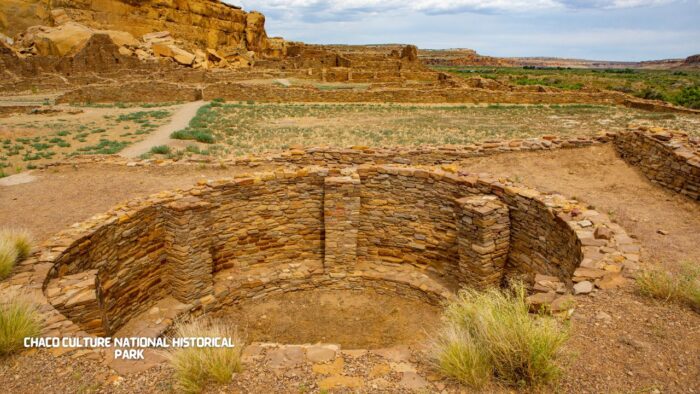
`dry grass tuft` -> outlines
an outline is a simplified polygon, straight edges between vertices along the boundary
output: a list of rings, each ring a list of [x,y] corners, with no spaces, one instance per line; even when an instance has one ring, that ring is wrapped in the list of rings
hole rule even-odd
[[[0,238],[0,280],[4,279],[10,275],[18,259],[18,254],[14,244],[8,240]]]
[[[23,342],[25,337],[37,336],[40,332],[39,319],[34,305],[25,296],[20,295],[16,296],[7,296],[7,302],[0,302],[0,356],[7,356],[23,348]]]
[[[20,261],[26,259],[30,254],[32,249],[33,243],[33,239],[31,235],[27,230],[17,229],[4,229],[0,231],[0,239],[6,239],[15,244],[14,245],[17,250],[18,258]]]
[[[242,370],[241,354],[243,343],[235,328],[222,322],[214,322],[207,320],[202,319],[187,323],[177,323],[174,337],[214,337],[231,338],[235,348],[198,348],[194,347],[173,349],[168,355],[171,364],[174,369],[178,388],[186,393],[196,393],[201,391],[207,382],[226,383],[230,382],[234,374]]]
[[[649,270],[641,273],[636,280],[638,292],[645,296],[666,301],[681,303],[688,305],[695,310],[700,312],[700,267],[691,263],[687,263],[682,265],[679,273],[672,273],[660,270]]]
[[[459,292],[458,297],[447,306],[444,317],[444,326],[432,346],[433,358],[438,369],[444,374],[474,388],[482,388],[491,382],[520,386],[547,384],[559,377],[560,371],[555,361],[560,348],[568,337],[568,330],[552,317],[531,315],[525,299],[526,292],[522,284],[516,284],[509,291],[491,289],[484,292],[468,289],[464,289]]]
[[[32,246],[32,239],[29,233],[25,230],[9,229],[2,229],[0,232],[0,280],[9,276],[16,263],[27,258],[31,252]]]

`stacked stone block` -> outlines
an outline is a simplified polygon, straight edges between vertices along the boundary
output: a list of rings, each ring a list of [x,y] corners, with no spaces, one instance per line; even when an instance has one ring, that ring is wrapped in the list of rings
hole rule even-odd
[[[181,302],[186,303],[192,303],[212,292],[212,282],[213,262],[211,252],[211,228],[212,222],[209,212],[211,208],[211,204],[192,197],[169,204],[162,217],[166,224],[166,238],[165,247],[168,270],[168,277],[171,295]]]
[[[361,196],[361,210],[358,240],[358,262],[365,263],[393,265],[398,264],[407,264],[442,275],[450,276],[457,264],[458,258],[456,241],[457,235],[454,206],[454,199],[469,193],[468,189],[448,176],[442,181],[436,181],[429,170],[412,168],[385,166],[364,166],[357,169],[362,181]]]
[[[467,197],[457,200],[458,213],[457,218],[459,235],[459,270],[462,282],[474,288],[485,288],[491,286],[499,286],[503,277],[505,264],[508,256],[510,239],[510,223],[508,206],[492,195]]]
[[[231,268],[250,270],[262,265],[271,265],[292,261],[314,267],[323,268],[323,187],[326,170],[319,172],[304,169],[297,171],[281,171],[263,174],[259,177],[243,177],[214,185],[210,191],[200,198],[215,203],[210,214],[213,220],[209,235],[212,239],[212,255],[214,262],[214,272]]]
[[[350,176],[325,177],[324,194],[324,215],[325,237],[324,267],[327,272],[336,273],[346,272],[354,267],[357,259],[357,245],[358,229],[360,221],[360,191],[361,185],[359,177],[356,173]]]
[[[147,198],[133,200],[64,231],[51,240],[12,280],[43,280],[48,302],[77,324],[70,327],[52,317],[46,330],[75,333],[80,329],[100,332],[93,323],[101,313],[104,335],[118,333],[129,322],[147,318],[150,309],[167,299],[177,301],[179,313],[208,313],[241,300],[261,298],[271,294],[323,287],[343,289],[375,288],[402,296],[422,296],[434,303],[464,285],[479,287],[500,283],[502,275],[547,274],[568,282],[578,266],[592,267],[612,261],[633,266],[639,255],[639,246],[602,215],[560,195],[544,195],[502,179],[443,170],[384,165],[358,166],[357,172],[307,168],[241,176],[234,179],[201,182],[190,189],[159,193]],[[95,275],[89,284],[95,291],[73,282],[78,275]],[[594,235],[599,226],[614,230],[603,239]]]
[[[132,213],[119,215],[115,223],[104,231],[104,237],[93,237],[89,242],[91,260],[97,270],[97,296],[104,315],[103,323],[106,333],[111,334],[132,318],[143,312],[152,304],[169,292],[168,272],[164,247],[165,233],[165,225],[160,214],[160,208],[152,206]]]
[[[58,310],[71,320],[79,325],[87,332],[93,335],[105,335],[103,324],[102,312],[100,309],[96,293],[96,280],[97,270],[91,270],[55,279],[50,282],[46,289],[46,296],[54,306]]]
[[[622,158],[631,164],[637,167],[651,180],[667,188],[687,196],[695,200],[700,200],[700,142],[691,140],[688,136],[664,131],[650,132],[644,129],[632,130],[617,134],[614,141],[616,149]]]

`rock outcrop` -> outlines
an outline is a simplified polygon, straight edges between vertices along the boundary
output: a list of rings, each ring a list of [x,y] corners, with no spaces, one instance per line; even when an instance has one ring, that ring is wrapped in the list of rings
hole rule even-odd
[[[101,34],[109,36],[112,42],[120,47],[128,46],[135,47],[140,43],[130,34],[124,31],[104,30],[93,29],[81,24],[73,22],[68,22],[64,24],[56,27],[38,26],[32,26],[25,32],[18,36],[17,45],[34,54],[42,56],[49,56],[62,57],[72,55],[80,51],[91,38],[94,34]]]
[[[138,60],[132,57],[123,55],[120,51],[121,46],[118,46],[110,35],[102,33],[92,35],[82,47],[74,56],[62,58],[56,68],[66,74],[91,71],[98,72],[105,72],[112,71],[123,68],[135,67]]]
[[[0,4],[0,32],[11,37],[35,25],[55,26],[70,21],[74,21],[96,30],[112,30],[125,31],[136,37],[155,32],[168,30],[176,38],[194,47],[224,48],[229,47],[262,52],[267,48],[267,37],[264,27],[265,19],[262,14],[254,12],[248,13],[237,7],[223,3],[218,0],[192,0],[188,1],[176,0],[3,0]]]
[[[687,67],[696,67],[700,68],[700,54],[695,54],[697,55],[693,55],[686,58],[682,66]]]

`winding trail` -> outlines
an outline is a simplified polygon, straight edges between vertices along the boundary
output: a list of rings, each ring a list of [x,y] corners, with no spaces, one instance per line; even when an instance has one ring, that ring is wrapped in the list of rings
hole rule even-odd
[[[204,105],[205,101],[197,101],[184,104],[173,115],[169,123],[162,126],[152,133],[145,139],[129,146],[122,150],[119,154],[124,157],[131,158],[137,157],[149,151],[153,146],[168,145],[173,141],[169,136],[174,132],[186,128],[193,117],[196,116],[198,109]]]

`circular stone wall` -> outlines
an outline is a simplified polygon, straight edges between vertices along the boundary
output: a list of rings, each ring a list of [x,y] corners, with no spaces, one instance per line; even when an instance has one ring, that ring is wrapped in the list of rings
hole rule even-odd
[[[178,315],[211,312],[248,300],[291,291],[310,289],[374,289],[381,293],[438,304],[462,286],[481,287],[499,285],[511,277],[550,275],[568,284],[578,266],[634,257],[622,248],[629,238],[605,216],[558,195],[545,195],[504,180],[478,175],[396,166],[368,165],[339,171],[313,167],[299,170],[257,174],[199,184],[187,190],[165,192],[124,204],[58,234],[28,266],[31,277],[42,278],[49,332],[64,335],[82,331],[94,335],[131,336],[160,336]]]

